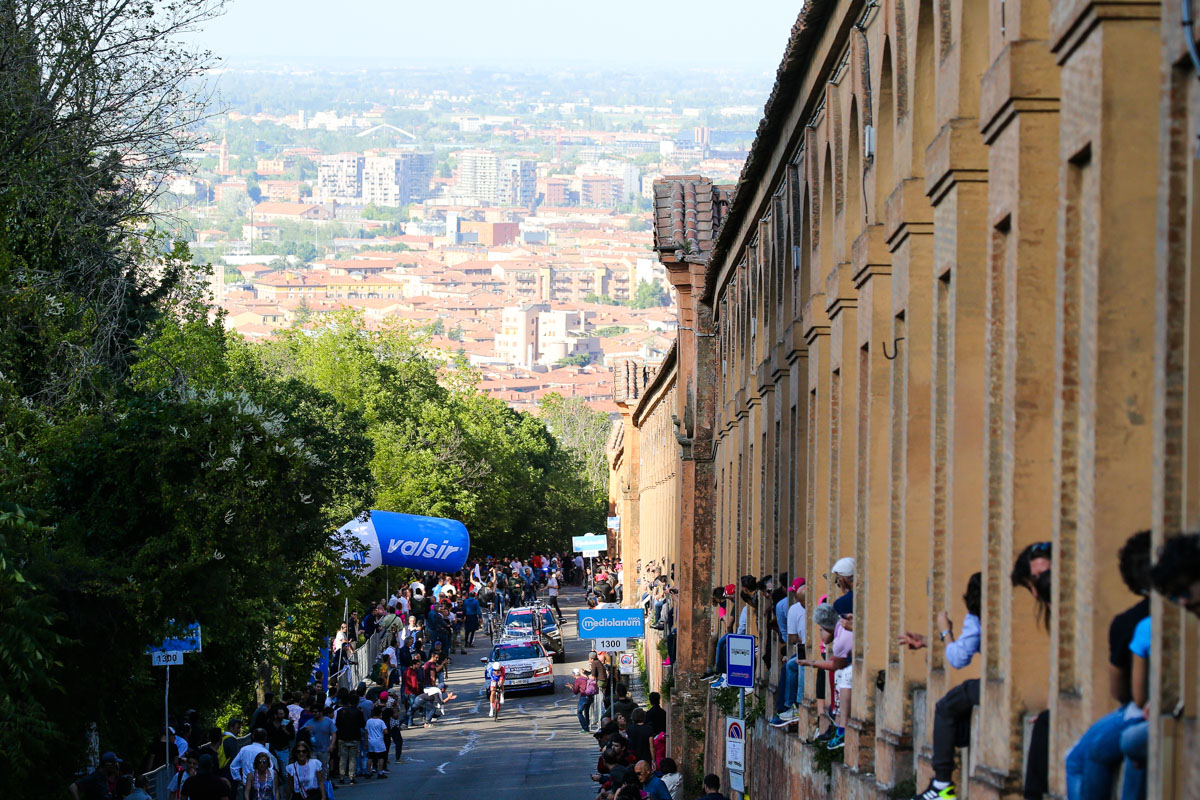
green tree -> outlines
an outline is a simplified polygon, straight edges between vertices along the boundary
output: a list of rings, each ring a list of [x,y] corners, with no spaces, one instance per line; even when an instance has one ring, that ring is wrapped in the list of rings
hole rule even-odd
[[[660,283],[654,282],[640,281],[632,299],[625,304],[631,308],[644,309],[664,306],[669,303],[669,298],[667,293]]]
[[[570,454],[578,473],[584,477],[594,498],[607,500],[608,484],[608,467],[606,457],[606,447],[612,424],[608,414],[592,409],[581,397],[565,398],[557,393],[549,393],[540,402],[539,417],[564,449]]]

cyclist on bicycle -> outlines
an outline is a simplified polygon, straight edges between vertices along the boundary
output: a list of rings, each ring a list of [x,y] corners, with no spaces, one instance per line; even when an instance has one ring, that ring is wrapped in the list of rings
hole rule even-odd
[[[489,685],[489,698],[490,706],[489,717],[498,718],[500,705],[503,701],[503,695],[505,676],[505,667],[498,662],[490,662],[485,672]]]

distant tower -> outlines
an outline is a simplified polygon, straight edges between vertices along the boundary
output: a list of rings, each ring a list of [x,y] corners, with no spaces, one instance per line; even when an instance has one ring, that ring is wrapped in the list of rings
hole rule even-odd
[[[218,173],[227,173],[229,166],[227,138],[224,134],[218,153]]]

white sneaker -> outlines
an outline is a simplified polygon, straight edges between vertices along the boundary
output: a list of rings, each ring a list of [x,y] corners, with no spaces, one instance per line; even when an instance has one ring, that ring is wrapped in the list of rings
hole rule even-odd
[[[788,722],[794,719],[796,715],[794,709],[790,708],[779,715],[781,721]]]
[[[495,709],[490,707],[488,716],[490,717],[494,717],[495,713]]]

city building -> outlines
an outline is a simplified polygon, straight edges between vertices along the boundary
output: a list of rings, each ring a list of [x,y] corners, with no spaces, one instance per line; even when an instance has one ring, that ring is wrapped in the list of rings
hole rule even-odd
[[[509,158],[504,161],[500,168],[498,192],[498,201],[500,205],[511,207],[525,207],[532,206],[536,200],[537,190],[537,162],[529,159]]]
[[[504,363],[530,367],[538,360],[538,315],[550,311],[550,305],[534,303],[527,305],[503,308],[500,328],[495,337],[495,356]]]
[[[319,202],[359,203],[363,190],[364,155],[356,153],[342,153],[334,155],[320,157],[318,161],[318,176],[314,191],[315,199]]]
[[[478,203],[495,204],[500,198],[500,161],[495,153],[487,150],[465,150],[456,153],[458,161],[457,186],[459,195],[468,198],[474,198]]]
[[[411,152],[402,154],[365,157],[363,163],[361,200],[364,204],[372,203],[378,206],[397,207],[424,200],[428,197],[433,168],[433,156],[428,153]]]
[[[655,182],[654,243],[678,296],[678,338],[661,369],[630,360],[617,366],[613,389],[622,418],[609,443],[611,502],[623,562],[661,560],[675,571],[682,600],[673,656],[669,756],[725,778],[724,709],[699,677],[711,667],[716,620],[709,592],[744,575],[804,576],[810,658],[816,641],[812,610],[821,596],[837,597],[831,566],[842,557],[854,557],[853,633],[844,752],[834,763],[804,741],[818,723],[815,689],[824,672],[805,669],[799,735],[757,719],[745,734],[746,789],[762,800],[902,797],[929,784],[936,702],[964,678],[980,678],[980,697],[955,777],[959,795],[996,800],[1026,796],[1026,769],[1046,756],[1049,797],[1066,797],[1066,753],[1095,720],[1111,711],[1108,629],[1113,616],[1136,603],[1118,570],[1118,550],[1133,532],[1151,530],[1154,545],[1200,526],[1194,470],[1200,456],[1196,302],[1200,209],[1194,177],[1200,101],[1189,31],[1167,6],[1070,0],[964,3],[900,0],[841,5],[811,0],[797,19],[736,192],[695,174]],[[1200,791],[1194,756],[1199,751],[1197,618],[1155,593],[1148,675],[1148,797],[1183,799]],[[934,619],[942,609],[961,620],[963,589],[974,572],[982,573],[982,649],[970,666],[952,671]],[[1051,601],[1042,620],[1032,594],[1009,579],[1017,554],[1046,541],[1053,555]],[[762,682],[746,702],[773,707],[782,682],[779,658],[755,660]],[[759,651],[779,653],[761,606],[748,623],[764,635]],[[1045,751],[1030,756],[1032,721],[1048,710]],[[911,650],[897,642],[909,630],[924,637],[929,647]],[[660,688],[663,666],[649,659],[650,690]],[[660,634],[647,630],[646,652],[655,653]]]
[[[581,206],[599,208],[615,208],[625,202],[624,187],[624,180],[618,177],[601,175],[585,175],[580,178],[580,197],[579,202]]]

